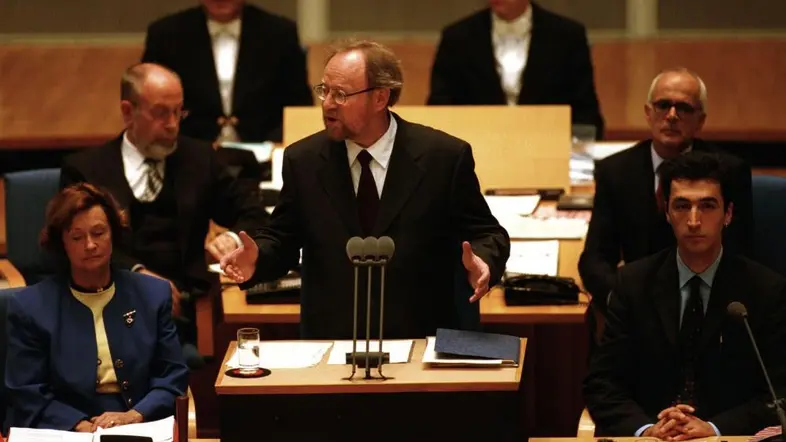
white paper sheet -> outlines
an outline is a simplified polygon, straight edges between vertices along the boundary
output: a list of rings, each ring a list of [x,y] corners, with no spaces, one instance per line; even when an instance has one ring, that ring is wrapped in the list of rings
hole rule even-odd
[[[405,363],[409,361],[413,340],[383,340],[382,351],[390,353],[390,359],[389,363]],[[352,340],[347,341],[335,341],[328,360],[328,364],[337,365],[342,365],[346,364],[346,354],[352,352]],[[371,352],[379,351],[379,344],[378,339],[370,342],[369,348]],[[365,340],[358,340],[357,345],[357,352],[365,351],[366,346]]]
[[[559,240],[542,241],[520,240],[513,240],[510,245],[510,255],[506,265],[506,273],[511,274],[524,274],[558,276]]]
[[[428,337],[422,360],[424,364],[435,366],[491,366],[496,367],[505,365],[504,364],[503,360],[481,359],[473,359],[475,358],[465,359],[454,358],[446,359],[440,359],[435,350],[436,337],[435,336]]]
[[[174,434],[174,416],[155,421],[133,424],[105,429],[100,429],[94,433],[97,435],[105,434],[118,435],[124,435],[150,437],[155,442],[172,442]]]
[[[11,427],[8,442],[92,442],[93,438],[93,433],[79,433],[66,431],[28,428],[23,428]]]
[[[500,196],[495,195],[491,196],[485,196],[486,201],[491,211],[495,216],[507,214],[526,215],[532,214],[540,201],[540,195],[524,195]]]
[[[296,368],[304,368],[317,365],[333,343],[299,341],[297,342],[287,341],[279,342],[261,342],[259,351],[260,361],[259,367],[273,369]],[[228,360],[226,365],[230,368],[239,368],[237,351]]]

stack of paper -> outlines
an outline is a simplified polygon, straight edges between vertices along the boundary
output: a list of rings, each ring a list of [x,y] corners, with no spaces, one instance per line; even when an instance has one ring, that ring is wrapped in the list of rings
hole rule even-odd
[[[382,352],[389,352],[389,363],[406,363],[409,361],[413,340],[384,340],[382,346]],[[347,363],[347,354],[352,354],[353,341],[335,341],[330,355],[328,360],[328,364],[339,365],[343,365]],[[375,352],[379,351],[379,344],[378,339],[370,342],[369,347],[371,352]],[[364,352],[366,348],[366,344],[365,340],[358,340],[356,350],[358,352]]]
[[[499,367],[503,366],[507,363],[501,359],[460,358],[456,357],[445,358],[440,356],[435,349],[436,337],[432,336],[427,338],[427,342],[422,361],[425,364],[433,366],[464,366]]]
[[[534,195],[499,195],[485,196],[485,199],[492,213],[495,217],[509,215],[511,214],[520,216],[532,214],[540,202],[540,196],[536,194]]]
[[[551,218],[547,219],[524,216],[509,215],[504,217],[498,217],[498,221],[507,231],[511,239],[580,239],[587,235],[588,222],[584,219],[564,218]]]
[[[558,272],[559,240],[543,241],[515,240],[510,242],[510,255],[506,265],[506,273],[510,275],[526,274],[533,275],[540,275],[557,276]]]
[[[80,433],[67,431],[11,427],[8,442],[93,442],[95,436],[105,435],[119,435],[149,437],[155,442],[172,442],[174,437],[174,417],[170,417],[155,421],[121,426],[104,429],[100,428],[94,433]]]
[[[259,367],[270,369],[303,368],[314,366],[320,362],[327,351],[331,347],[332,343],[299,341],[283,341],[279,342],[264,342],[260,343],[259,353],[260,359]],[[237,351],[227,361],[227,367],[232,368],[239,368]]]

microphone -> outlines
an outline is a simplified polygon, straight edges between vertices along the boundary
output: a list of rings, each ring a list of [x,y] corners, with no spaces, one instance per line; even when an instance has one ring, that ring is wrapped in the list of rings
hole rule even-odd
[[[384,354],[382,351],[383,340],[385,293],[385,285],[386,265],[391,258],[395,250],[395,244],[392,238],[388,236],[383,236],[378,239],[378,253],[380,262],[382,263],[380,275],[380,303],[379,326],[379,359],[380,375],[381,373],[382,360]]]
[[[746,307],[741,302],[733,301],[727,307],[728,314],[736,318],[740,318],[744,323],[752,345],[765,377],[768,387],[773,399],[772,403],[767,405],[776,410],[782,433],[786,428],[786,413],[782,406],[782,400],[778,399],[767,370],[759,351],[757,344],[748,321],[748,313]]]
[[[355,371],[356,363],[355,359],[357,339],[357,321],[358,299],[358,290],[359,266],[364,254],[364,242],[362,238],[355,236],[347,240],[346,249],[348,257],[353,266],[354,274],[353,307],[353,338],[352,361],[353,368],[352,375],[354,375]]]

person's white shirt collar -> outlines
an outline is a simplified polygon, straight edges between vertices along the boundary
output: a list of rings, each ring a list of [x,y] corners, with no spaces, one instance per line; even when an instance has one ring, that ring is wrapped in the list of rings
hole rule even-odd
[[[208,19],[207,23],[209,35],[213,38],[222,33],[227,34],[235,38],[239,38],[241,30],[241,18],[237,18],[227,23],[222,23],[212,20]]]
[[[391,113],[389,116],[390,122],[387,131],[373,144],[367,148],[362,147],[356,143],[350,140],[346,140],[347,153],[350,166],[354,163],[361,150],[367,150],[374,160],[386,170],[389,162],[393,147],[395,135],[397,130],[397,122]]]
[[[508,22],[498,17],[492,11],[492,33],[499,36],[510,35],[521,37],[528,36],[532,28],[532,7],[530,4],[524,13],[520,16],[512,21]]]
[[[651,144],[651,156],[653,167],[653,171],[657,173],[658,167],[666,160],[660,156],[656,151],[653,144]],[[680,153],[684,154],[692,151],[692,143],[685,150]]]
[[[144,167],[145,157],[132,142],[128,139],[127,132],[124,132],[121,147],[121,154],[127,169],[133,171],[138,171]]]

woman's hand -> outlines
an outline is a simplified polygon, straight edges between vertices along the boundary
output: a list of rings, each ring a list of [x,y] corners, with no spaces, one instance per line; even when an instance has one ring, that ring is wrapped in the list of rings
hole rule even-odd
[[[90,422],[85,420],[83,420],[76,424],[76,425],[73,430],[76,432],[93,432],[93,423]]]
[[[130,410],[127,412],[106,412],[99,416],[92,418],[91,421],[93,425],[93,431],[99,427],[104,428],[109,428],[124,425],[143,422],[143,416],[135,410]]]

